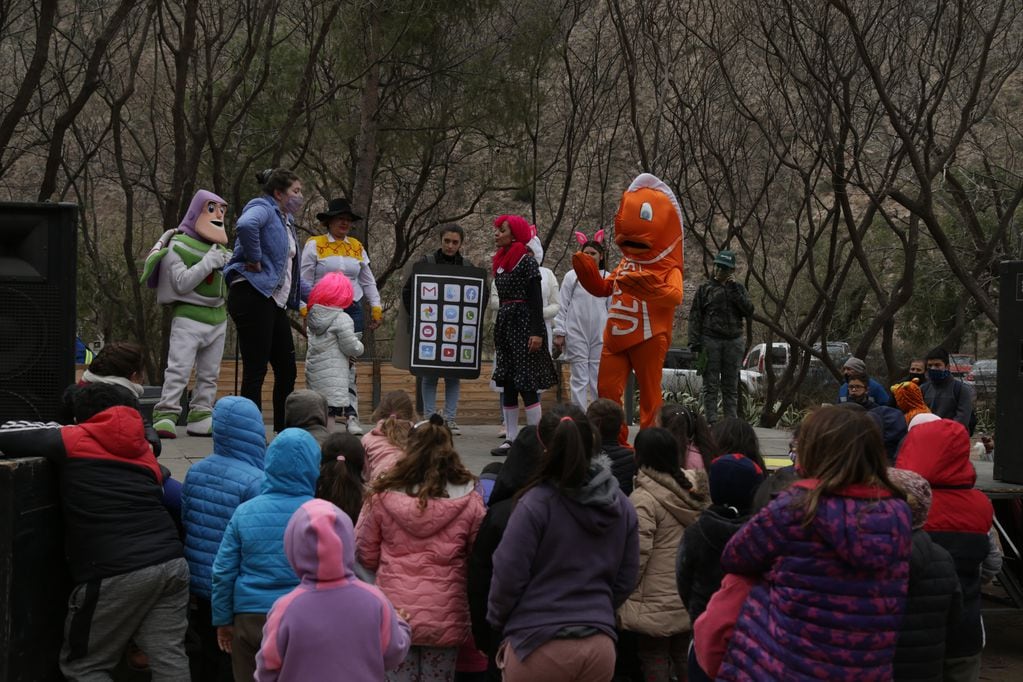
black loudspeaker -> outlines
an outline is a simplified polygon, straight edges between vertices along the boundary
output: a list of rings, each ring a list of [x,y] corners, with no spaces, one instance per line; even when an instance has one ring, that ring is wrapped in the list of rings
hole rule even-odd
[[[76,254],[77,206],[70,204],[41,204],[0,202],[0,422],[13,419],[46,420],[55,419],[63,390],[74,381],[74,344],[76,333]]]
[[[1005,261],[1000,264],[999,322],[997,359],[996,408],[996,445],[993,473],[995,480],[1014,483],[1023,483],[1023,382],[1023,261]]]
[[[62,680],[59,670],[59,654],[63,636],[63,625],[70,585],[63,549],[63,533],[56,472],[50,463],[40,458],[26,459],[0,459],[0,682],[28,682]]]

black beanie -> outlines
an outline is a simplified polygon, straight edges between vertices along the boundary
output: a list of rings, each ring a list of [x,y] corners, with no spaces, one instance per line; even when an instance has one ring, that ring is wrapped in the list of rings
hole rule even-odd
[[[710,493],[712,501],[715,505],[733,507],[743,513],[750,509],[755,492],[765,478],[765,473],[754,461],[740,454],[727,454],[714,459],[711,463],[708,472]]]

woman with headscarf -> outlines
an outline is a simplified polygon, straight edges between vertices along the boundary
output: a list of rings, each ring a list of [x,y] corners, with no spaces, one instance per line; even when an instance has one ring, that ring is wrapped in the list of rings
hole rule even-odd
[[[538,391],[556,384],[557,376],[547,343],[547,331],[543,317],[542,278],[537,261],[527,247],[532,236],[529,224],[519,216],[501,215],[495,221],[495,244],[497,248],[492,266],[499,304],[494,330],[495,346],[495,366],[493,377],[495,384],[503,390],[503,409],[507,441],[492,452],[496,455],[505,455],[518,431],[518,402],[520,394],[525,408],[527,425],[535,426],[540,421],[541,411]]]

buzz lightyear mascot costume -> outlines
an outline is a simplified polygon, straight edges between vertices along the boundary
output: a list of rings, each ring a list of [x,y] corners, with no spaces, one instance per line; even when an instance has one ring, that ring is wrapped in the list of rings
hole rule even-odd
[[[206,190],[200,190],[194,196],[186,214],[178,228],[165,233],[149,253],[142,278],[152,288],[157,288],[157,303],[173,307],[167,364],[161,397],[154,410],[154,428],[162,438],[176,438],[175,426],[181,411],[181,399],[194,365],[196,374],[195,385],[189,404],[186,432],[190,435],[209,436],[212,432],[212,412],[227,328],[226,289],[222,269],[229,261],[232,252],[223,246],[227,241],[224,223],[227,204],[222,198]]]

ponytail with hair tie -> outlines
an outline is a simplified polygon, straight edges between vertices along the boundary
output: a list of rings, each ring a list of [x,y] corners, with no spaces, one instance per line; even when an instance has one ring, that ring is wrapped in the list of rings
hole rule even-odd
[[[593,428],[586,416],[576,405],[558,405],[548,412],[543,414],[537,426],[537,439],[546,452],[540,469],[530,484],[522,492],[541,482],[546,481],[562,489],[575,489],[585,484],[591,460],[596,448]]]

